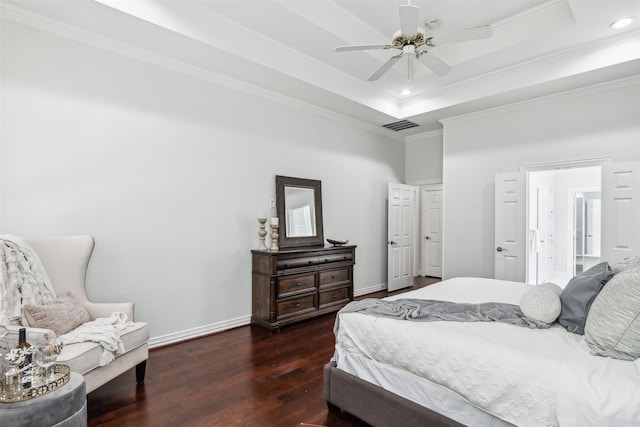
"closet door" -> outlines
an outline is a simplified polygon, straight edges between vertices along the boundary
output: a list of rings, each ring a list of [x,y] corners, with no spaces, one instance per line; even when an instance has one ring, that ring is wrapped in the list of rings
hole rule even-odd
[[[408,185],[395,183],[389,183],[388,198],[388,274],[387,290],[392,291],[411,286],[413,282],[413,254],[414,250],[415,210],[416,187]]]
[[[640,162],[634,160],[633,162],[609,163],[603,165],[602,172],[602,259],[607,261],[611,264],[618,262],[630,257],[640,256]]]
[[[526,177],[524,172],[515,172],[511,173],[498,173],[495,177],[495,217],[494,240],[494,275],[496,279],[520,282],[526,282],[526,264],[525,260],[526,254],[526,232],[525,227],[526,219],[525,203],[526,187],[525,183]]]
[[[421,264],[422,275],[434,277],[442,277],[442,190],[431,190],[428,188],[422,188],[421,193],[421,250],[422,257]]]

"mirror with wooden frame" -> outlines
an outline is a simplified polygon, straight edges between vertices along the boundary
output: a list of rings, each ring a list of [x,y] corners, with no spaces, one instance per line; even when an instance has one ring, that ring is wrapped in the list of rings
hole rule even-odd
[[[280,176],[276,176],[276,188],[277,210],[280,227],[279,232],[279,248],[286,248],[324,245],[322,211],[321,181],[315,180]]]

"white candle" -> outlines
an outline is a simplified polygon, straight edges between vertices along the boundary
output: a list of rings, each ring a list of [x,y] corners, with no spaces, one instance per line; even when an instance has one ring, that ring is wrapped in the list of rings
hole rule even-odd
[[[278,222],[278,218],[276,217],[272,217],[271,220],[271,225],[273,225],[277,226],[279,224]]]
[[[263,212],[259,214],[258,219],[266,219],[267,217],[266,213]]]

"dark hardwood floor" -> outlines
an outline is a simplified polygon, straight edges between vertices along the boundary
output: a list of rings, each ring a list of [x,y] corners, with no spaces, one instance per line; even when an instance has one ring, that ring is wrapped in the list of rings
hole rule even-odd
[[[363,427],[368,425],[347,414],[337,414],[329,411],[323,399],[323,367],[331,358],[334,348],[333,326],[336,315],[328,315],[284,328],[279,333],[271,335],[264,329],[253,326],[242,327],[181,343],[151,350],[148,363],[145,384],[136,387],[134,370],[129,371],[88,395],[88,426],[275,426],[282,427],[293,426]],[[417,278],[413,287],[397,292],[403,292],[440,281],[434,278]],[[380,291],[363,297],[384,297],[391,293]]]

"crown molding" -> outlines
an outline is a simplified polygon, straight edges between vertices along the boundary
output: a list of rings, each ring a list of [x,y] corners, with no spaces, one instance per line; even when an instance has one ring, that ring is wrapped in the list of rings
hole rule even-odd
[[[640,84],[640,76],[632,76],[611,81],[549,95],[487,109],[471,113],[455,116],[440,120],[443,125],[447,125],[456,124],[517,111],[534,107],[542,106],[557,102],[581,97],[600,93],[612,90],[629,87]]]
[[[350,125],[365,131],[372,132],[397,141],[404,141],[404,136],[398,134],[385,128],[376,126],[333,111],[256,86],[236,79],[159,54],[88,31],[39,14],[34,13],[0,1],[0,17],[5,19],[113,53],[177,72],[231,89],[255,96],[293,108],[342,123]]]
[[[443,136],[443,132],[442,128],[437,130],[433,130],[413,135],[408,136],[405,138],[405,142],[411,142],[423,140],[423,139],[433,137],[441,137]]]

